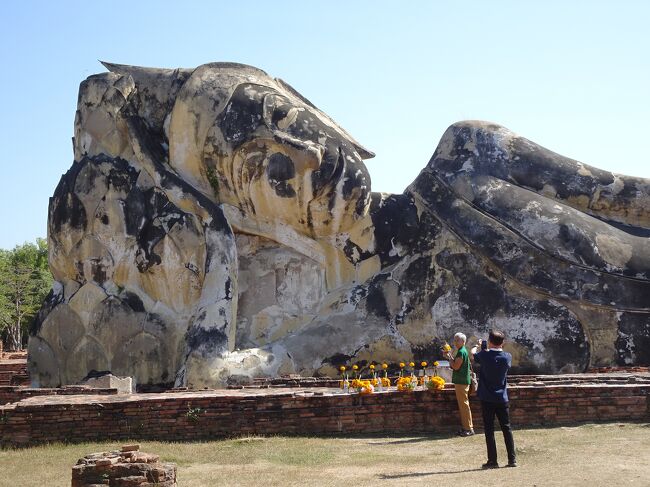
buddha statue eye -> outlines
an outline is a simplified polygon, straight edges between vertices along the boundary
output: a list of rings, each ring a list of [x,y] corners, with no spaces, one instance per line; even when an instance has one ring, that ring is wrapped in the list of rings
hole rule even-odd
[[[287,130],[297,119],[299,112],[304,109],[299,108],[292,104],[286,97],[275,94],[268,94],[264,100],[264,117],[270,127],[276,127],[281,130]]]

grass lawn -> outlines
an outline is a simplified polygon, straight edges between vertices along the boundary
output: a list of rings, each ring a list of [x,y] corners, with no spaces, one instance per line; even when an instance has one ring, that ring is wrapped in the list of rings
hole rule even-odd
[[[483,471],[479,467],[485,460],[485,447],[483,434],[467,438],[423,436],[305,437],[255,437],[207,442],[183,443],[140,442],[142,451],[160,454],[162,461],[177,462],[179,486],[267,486],[276,485],[299,486],[364,486],[457,485],[461,482],[468,485],[553,486],[650,485],[650,423],[615,423],[541,429],[526,429],[514,431],[520,468]],[[16,450],[0,450],[0,486],[70,486],[71,466],[85,454],[119,448],[121,443],[100,442],[74,445],[57,444]],[[498,432],[499,457],[502,464],[506,461],[502,438]]]

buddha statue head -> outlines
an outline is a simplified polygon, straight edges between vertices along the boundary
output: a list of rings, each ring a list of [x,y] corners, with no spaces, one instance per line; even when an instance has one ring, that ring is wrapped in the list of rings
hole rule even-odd
[[[190,184],[219,202],[237,208],[245,219],[282,226],[289,226],[299,233],[312,238],[326,237],[346,230],[357,220],[367,213],[370,199],[370,178],[363,160],[375,155],[362,147],[343,129],[285,82],[271,77],[257,68],[233,63],[214,63],[200,66],[191,73],[179,90],[164,128],[169,142],[169,163]]]

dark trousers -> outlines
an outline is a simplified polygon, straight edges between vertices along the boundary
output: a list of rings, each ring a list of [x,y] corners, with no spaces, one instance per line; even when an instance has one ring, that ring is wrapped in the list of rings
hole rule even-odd
[[[495,414],[498,419],[503,435],[507,451],[509,462],[514,462],[516,457],[515,450],[514,441],[509,418],[509,403],[497,403],[481,401],[483,421],[484,425],[485,438],[488,456],[488,462],[497,462],[497,451],[494,433],[494,422]]]

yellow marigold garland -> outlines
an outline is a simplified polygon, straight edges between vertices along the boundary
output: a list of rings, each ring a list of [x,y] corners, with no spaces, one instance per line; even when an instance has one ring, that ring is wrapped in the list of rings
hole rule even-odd
[[[444,389],[445,384],[445,380],[441,377],[437,376],[434,376],[429,379],[426,384],[428,390],[434,392],[434,391],[438,391]]]
[[[410,392],[414,390],[417,383],[416,377],[409,376],[404,377],[399,377],[396,382],[397,390],[404,392]]]

